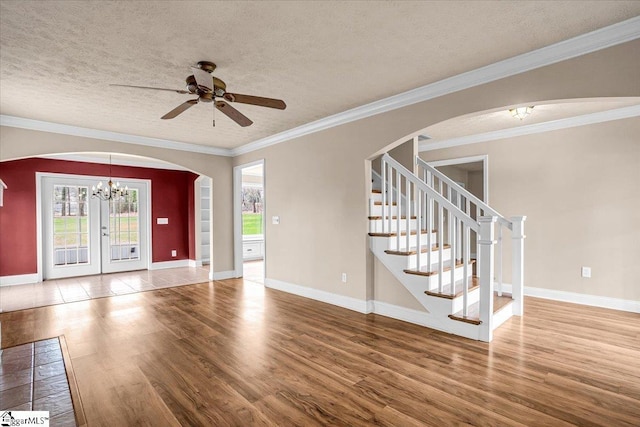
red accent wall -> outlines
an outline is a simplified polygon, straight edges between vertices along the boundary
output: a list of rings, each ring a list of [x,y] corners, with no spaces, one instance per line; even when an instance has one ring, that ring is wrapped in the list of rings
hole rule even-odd
[[[109,165],[70,161],[34,158],[14,161],[0,162],[0,177],[9,188],[4,192],[4,206],[0,208],[0,276],[5,276],[37,273],[36,210],[36,172],[43,172],[98,176],[109,176]],[[194,182],[198,175],[189,172],[113,165],[112,176],[121,178],[151,179],[152,262],[157,262],[195,258],[195,237]],[[169,218],[169,225],[157,225],[156,217]],[[171,257],[171,249],[177,250],[177,257]]]

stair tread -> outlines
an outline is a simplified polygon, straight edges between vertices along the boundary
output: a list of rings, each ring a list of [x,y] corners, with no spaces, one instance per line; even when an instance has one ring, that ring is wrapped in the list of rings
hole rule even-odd
[[[439,273],[435,271],[431,271],[420,268],[421,269],[407,269],[403,270],[405,273],[410,274],[426,276],[431,276],[436,275]],[[458,267],[462,267],[463,265],[462,261],[456,260],[456,268]],[[443,272],[447,272],[451,270],[451,266],[448,266],[443,268]],[[476,261],[474,260],[470,260],[468,265],[472,265]]]
[[[381,206],[382,204],[382,202],[381,201],[378,201],[374,202],[374,205],[377,206]],[[392,205],[393,206],[397,206],[397,202],[393,202]],[[388,202],[384,205],[388,206],[389,204]]]
[[[451,285],[449,284],[444,285],[441,293],[436,290],[428,291],[423,292],[430,296],[432,296],[449,299],[453,299],[462,296],[464,289],[463,290],[464,282],[461,280],[455,282],[454,287],[454,292],[451,291]],[[480,284],[478,277],[474,276],[471,280],[468,291],[470,292],[478,288]]]
[[[379,194],[380,194],[383,192],[379,189],[372,189],[372,193]]]
[[[477,302],[472,304],[468,307],[467,316],[463,316],[463,312],[462,310],[456,313],[448,315],[448,317],[455,320],[478,325],[482,323],[479,317],[479,302]],[[494,307],[493,312],[496,313],[505,307],[513,301],[512,296],[509,294],[503,292],[503,296],[498,296],[497,292],[494,292],[494,302],[493,300]]]
[[[415,247],[409,249],[409,251],[404,250],[404,251],[389,250],[385,250],[385,253],[392,255],[397,255],[406,256],[415,255],[417,252]],[[432,245],[431,251],[435,251],[439,249],[440,248],[436,245]],[[421,250],[421,253],[427,253],[429,248],[425,247],[424,246]],[[442,249],[446,249],[450,248],[450,244],[444,244]]]
[[[371,232],[367,234],[372,237],[396,237],[397,233],[393,232],[389,233],[390,232],[383,233]],[[412,230],[410,234],[412,235],[416,235],[418,233],[414,230]],[[427,230],[421,230],[421,234],[428,234]],[[399,234],[402,236],[406,236],[406,231],[403,231]],[[438,232],[436,230],[432,230],[432,233]]]
[[[388,220],[390,216],[386,215],[384,217],[382,216],[369,216],[368,219],[371,220],[379,220],[383,219]],[[390,218],[394,220],[398,218],[397,216],[393,216]],[[405,220],[406,218],[406,216],[401,216],[400,219]],[[411,216],[410,219],[416,219],[416,216]]]

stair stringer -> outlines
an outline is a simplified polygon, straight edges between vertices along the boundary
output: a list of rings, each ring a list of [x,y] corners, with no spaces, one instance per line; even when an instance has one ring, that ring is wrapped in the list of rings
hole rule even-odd
[[[411,294],[426,310],[425,314],[419,323],[423,326],[475,340],[480,340],[480,326],[450,319],[448,315],[454,313],[459,310],[456,306],[461,306],[461,301],[462,297],[451,299],[429,296],[423,292],[427,289],[425,277],[407,274],[394,263],[391,258],[398,256],[386,254],[375,242],[376,237],[370,237],[370,249],[376,257],[384,266]],[[479,297],[479,288],[468,293],[469,301],[477,301]]]

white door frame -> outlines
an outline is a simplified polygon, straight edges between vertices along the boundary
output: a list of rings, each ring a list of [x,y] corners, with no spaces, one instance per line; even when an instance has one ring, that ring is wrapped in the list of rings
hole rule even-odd
[[[263,166],[263,174],[262,178],[264,199],[263,202],[263,224],[264,252],[263,256],[264,262],[264,268],[263,272],[266,279],[266,259],[267,255],[266,222],[266,206],[267,202],[266,191],[266,177],[265,158],[233,167],[233,217],[234,239],[234,273],[236,278],[243,276],[242,223],[242,212],[241,208],[242,196],[242,169],[262,164]]]
[[[43,182],[44,178],[76,178],[93,180],[97,182],[102,181],[107,181],[109,177],[86,175],[67,174],[63,173],[36,172],[36,233],[37,255],[37,278],[40,283],[43,279],[43,253],[44,249],[43,244],[43,209],[42,196]],[[147,218],[146,225],[146,229],[147,261],[147,269],[152,265],[152,245],[151,222],[151,180],[146,179],[120,178],[122,180],[131,181],[146,185],[147,198],[146,205]]]
[[[482,161],[483,163],[483,201],[487,204],[489,204],[489,186],[488,161],[489,163],[488,155],[480,155],[476,156],[472,156],[459,158],[446,159],[434,161],[426,161],[430,166],[435,167],[455,165],[467,163],[472,163]]]

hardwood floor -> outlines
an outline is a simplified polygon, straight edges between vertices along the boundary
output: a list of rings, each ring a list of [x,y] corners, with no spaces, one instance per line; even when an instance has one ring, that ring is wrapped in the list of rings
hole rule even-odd
[[[65,334],[88,425],[220,426],[287,425],[332,425],[443,426],[456,425],[521,426],[640,426],[640,315],[527,298],[525,318],[512,318],[496,331],[494,342],[488,345],[376,315],[365,315],[269,289],[248,281],[226,280],[0,314],[4,347]]]

